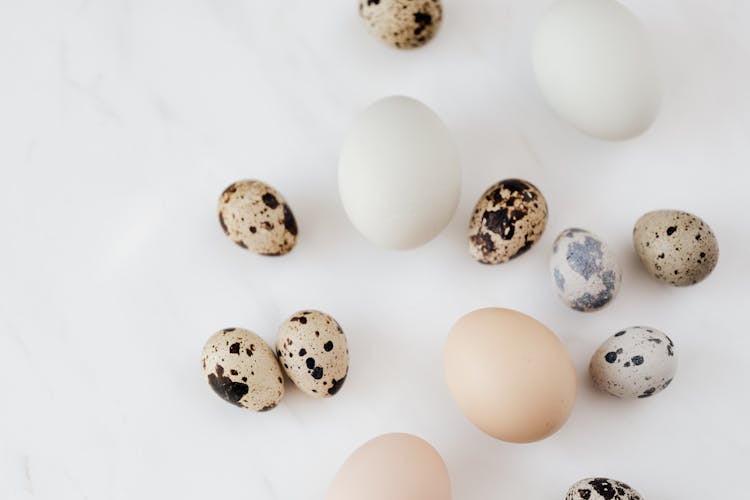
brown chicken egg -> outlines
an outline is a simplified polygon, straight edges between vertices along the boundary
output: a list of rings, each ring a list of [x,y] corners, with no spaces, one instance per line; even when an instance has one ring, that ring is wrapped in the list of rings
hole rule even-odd
[[[521,443],[537,441],[549,436],[561,428],[571,414],[576,394],[576,376],[574,367],[567,351],[557,336],[539,321],[515,310],[499,308],[486,308],[474,311],[462,317],[451,329],[444,350],[444,366],[446,379],[451,393],[464,415],[482,431],[502,441]]]
[[[451,486],[447,468],[438,452],[428,443],[417,436],[401,433],[392,433],[379,436],[365,443],[352,453],[341,467],[326,493],[325,500],[451,500]]]

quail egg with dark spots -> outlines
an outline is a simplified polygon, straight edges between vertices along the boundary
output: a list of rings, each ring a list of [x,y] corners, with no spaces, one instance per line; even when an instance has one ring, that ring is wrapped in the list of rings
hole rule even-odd
[[[275,407],[283,397],[284,387],[281,369],[272,349],[262,338],[250,331],[239,328],[226,328],[212,335],[205,344],[202,354],[202,367],[210,387],[224,400],[239,407],[257,411],[266,411]]]
[[[486,190],[476,205],[469,226],[469,249],[472,256],[482,264],[497,264],[506,262],[526,252],[541,236],[546,226],[548,214],[546,201],[541,192],[531,183],[518,179],[506,179],[495,184]]]
[[[245,180],[236,182],[225,189],[220,197],[218,206],[219,222],[226,235],[238,245],[258,254],[273,256],[286,254],[295,246],[298,230],[296,221],[292,212],[285,200],[276,190],[262,182],[255,180]]]
[[[622,277],[621,268],[614,255],[603,240],[591,232],[576,228],[563,230],[553,243],[553,253],[550,260],[550,268],[554,285],[559,295],[567,305],[576,310],[586,312],[601,309],[612,301],[619,291]]]
[[[366,24],[368,30],[373,36],[394,47],[404,49],[415,48],[423,45],[435,36],[442,21],[442,0],[359,0],[359,14]]]
[[[663,390],[670,385],[675,375],[678,363],[674,343],[667,335],[652,327],[636,326],[621,330],[605,341],[594,354],[590,363],[589,372],[595,386],[608,393],[621,398],[647,398]]]
[[[630,486],[620,481],[604,478],[589,478],[579,481],[570,487],[566,496],[566,500],[644,500],[640,494]]]
[[[323,398],[335,395],[341,388],[347,376],[349,359],[347,339],[342,329],[333,317],[319,311],[308,310],[295,313],[280,326],[277,341],[277,355],[287,375],[300,390],[316,398]]]
[[[645,214],[636,222],[633,232],[633,240],[636,251],[642,263],[648,272],[658,279],[676,286],[685,286],[695,284],[706,278],[714,269],[718,261],[719,251],[717,239],[708,224],[698,217],[689,213],[675,210],[657,210]]]

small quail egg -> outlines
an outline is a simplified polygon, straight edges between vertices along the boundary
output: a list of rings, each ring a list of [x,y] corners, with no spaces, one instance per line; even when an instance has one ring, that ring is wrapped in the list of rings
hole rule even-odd
[[[706,278],[716,266],[719,254],[718,242],[710,227],[701,218],[686,212],[671,210],[660,210],[647,213],[636,222],[633,232],[633,240],[636,251],[646,270],[656,278],[676,286],[685,286],[695,284]]]
[[[264,340],[254,333],[241,328],[226,328],[216,333],[207,340],[202,353],[202,367],[210,387],[224,400],[239,407],[259,411],[266,411],[275,407],[284,395],[284,386],[280,366],[273,351]]]
[[[631,487],[624,483],[615,480],[603,478],[589,478],[580,481],[571,486],[566,496],[566,500],[644,500],[642,496]]]
[[[506,262],[526,252],[541,236],[546,226],[548,213],[546,201],[541,192],[531,183],[518,179],[506,179],[495,184],[486,190],[476,205],[469,226],[469,249],[472,256],[478,261],[485,264],[497,264]]]
[[[295,313],[280,326],[276,345],[278,357],[288,377],[304,392],[316,398],[332,397],[340,390],[345,381],[348,371],[348,349],[346,336],[337,322],[331,316],[319,311],[309,310]]]
[[[219,222],[226,235],[238,245],[258,254],[274,256],[286,254],[295,246],[298,231],[297,224],[291,210],[285,200],[276,190],[258,180],[244,180],[236,182],[225,189],[220,197],[218,206]]]
[[[647,398],[665,389],[673,380],[677,366],[677,358],[674,343],[667,335],[652,327],[636,326],[621,330],[605,341],[591,358],[589,372],[596,387],[615,396],[623,398]]]
[[[442,5],[441,0],[359,0],[359,15],[365,22],[370,33],[393,47],[405,49],[419,47],[428,42],[437,32],[442,19]]]
[[[621,267],[608,247],[599,237],[583,229],[571,228],[563,231],[554,242],[550,266],[553,281],[560,297],[573,309],[586,312],[600,309],[609,303],[618,293],[621,281]]]

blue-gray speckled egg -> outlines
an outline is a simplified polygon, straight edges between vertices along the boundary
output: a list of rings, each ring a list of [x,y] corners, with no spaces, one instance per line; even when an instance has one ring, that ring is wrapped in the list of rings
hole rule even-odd
[[[633,488],[622,482],[605,478],[588,478],[580,481],[571,486],[568,491],[566,496],[566,500],[644,500],[642,496]]]
[[[554,242],[550,266],[553,282],[559,295],[568,306],[579,311],[595,311],[607,305],[618,293],[621,282],[621,268],[614,255],[599,237],[588,231],[576,228],[570,228],[561,232]]]

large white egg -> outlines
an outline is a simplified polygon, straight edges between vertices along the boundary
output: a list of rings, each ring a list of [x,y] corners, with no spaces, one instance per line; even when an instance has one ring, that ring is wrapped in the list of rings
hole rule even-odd
[[[533,64],[540,90],[552,108],[563,118],[582,131],[596,137],[613,140],[627,139],[637,136],[647,129],[655,119],[660,103],[660,91],[655,61],[646,30],[632,13],[615,0],[558,0],[551,7],[538,25],[533,44]]]
[[[434,238],[451,220],[459,200],[461,177],[459,155],[449,132],[438,116],[426,105],[410,97],[392,96],[376,101],[358,117],[346,138],[340,154],[338,172],[339,190],[344,209],[356,229],[374,243],[387,248],[398,249],[414,248]]]

